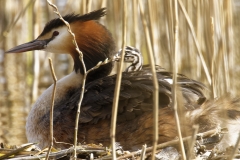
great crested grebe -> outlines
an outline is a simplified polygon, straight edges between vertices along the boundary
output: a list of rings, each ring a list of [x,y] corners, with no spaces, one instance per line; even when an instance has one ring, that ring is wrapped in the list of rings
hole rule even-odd
[[[42,32],[35,40],[15,47],[5,53],[17,53],[35,50],[42,50],[54,53],[66,53],[72,56],[74,63],[74,71],[57,82],[57,86],[54,110],[54,137],[57,141],[73,143],[75,117],[81,89],[83,73],[82,66],[78,55],[72,42],[72,38],[63,22],[58,17],[47,23]],[[116,141],[120,142],[124,149],[136,150],[146,143],[152,145],[152,93],[153,89],[151,69],[146,65],[136,71],[134,67],[128,67],[127,72],[123,72],[120,95],[117,124]],[[109,145],[110,141],[109,135],[113,96],[115,84],[116,75],[109,76],[113,65],[111,62],[95,70],[88,75],[84,97],[82,104],[79,125],[78,141],[81,142]],[[185,131],[191,130],[193,124],[199,124],[201,131],[215,127],[221,124],[220,113],[227,111],[231,120],[237,119],[239,123],[239,115],[233,113],[238,108],[239,101],[226,102],[219,100],[211,102],[204,102],[205,98],[202,92],[204,85],[183,75],[178,74],[178,82],[183,100],[183,108],[187,123],[183,127]],[[110,32],[102,25],[97,20],[106,14],[105,8],[82,15],[74,14],[67,15],[63,17],[70,25],[72,30],[75,34],[77,43],[83,54],[87,70],[95,66],[99,61],[103,61],[107,58],[112,58],[115,52],[115,44]],[[49,146],[49,111],[51,104],[51,99],[53,84],[48,89],[43,92],[33,106],[27,118],[26,129],[27,138],[29,142],[37,142],[40,148]],[[177,135],[173,109],[171,106],[172,101],[171,96],[171,85],[172,73],[164,70],[160,67],[156,66],[159,85],[159,143],[174,139]],[[223,105],[226,110],[220,110],[213,104]],[[62,148],[67,147],[61,143],[55,145]],[[139,52],[131,48],[127,48],[131,51]],[[225,108],[225,105],[231,107]],[[237,124],[239,130],[240,124]]]

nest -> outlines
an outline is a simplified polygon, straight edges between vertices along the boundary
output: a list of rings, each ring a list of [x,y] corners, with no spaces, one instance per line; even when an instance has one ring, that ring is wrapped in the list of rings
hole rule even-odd
[[[214,129],[209,131],[191,136],[182,138],[185,145],[185,156],[189,159],[205,159],[209,160],[214,159],[240,159],[240,147],[237,141],[236,146],[230,147],[223,152],[219,151],[216,146],[221,140],[224,135],[228,131],[225,129]],[[5,144],[1,143],[0,155],[0,159],[8,159],[15,160],[26,159],[30,160],[37,159],[42,159],[48,157],[48,159],[71,159],[74,151],[74,147],[72,146],[67,149],[57,149],[52,147],[46,148],[42,150],[38,148],[36,144],[32,143],[24,144],[20,146],[9,146]],[[76,147],[76,151],[78,158],[76,159],[112,159],[112,152],[110,148],[105,147],[101,144],[80,144]],[[157,145],[157,149],[156,153],[155,158],[161,160],[183,159],[179,146],[179,138]],[[122,147],[117,142],[116,149],[117,159],[151,159],[153,147],[148,147],[145,145],[137,151],[132,152],[128,151],[124,151]]]

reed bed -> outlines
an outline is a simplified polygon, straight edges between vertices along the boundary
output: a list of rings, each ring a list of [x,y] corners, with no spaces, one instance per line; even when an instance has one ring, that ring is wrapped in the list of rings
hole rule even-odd
[[[203,82],[209,89],[205,93],[209,99],[228,95],[229,94],[234,97],[239,96],[240,57],[239,32],[240,21],[239,17],[240,9],[240,3],[236,0],[215,0],[211,1],[205,0],[200,1],[196,0],[180,0],[176,1],[154,0],[149,1],[141,0],[137,0],[127,1],[125,7],[127,13],[126,26],[123,25],[123,13],[124,5],[122,1],[108,0],[91,1],[89,0],[53,0],[52,2],[58,6],[59,12],[63,15],[74,12],[83,14],[96,9],[107,7],[107,15],[100,20],[111,32],[116,42],[117,49],[122,48],[123,33],[122,35],[123,27],[126,27],[126,44],[140,49],[143,55],[145,64],[149,64],[150,60],[148,58],[149,48],[144,26],[141,21],[145,18],[150,42],[156,65],[160,65],[170,71],[176,71],[196,80]],[[12,47],[29,41],[37,37],[42,30],[46,22],[53,18],[57,17],[53,10],[47,3],[47,1],[27,0],[20,1],[16,0],[1,0],[0,3],[0,70],[0,141],[6,144],[15,145],[26,143],[25,130],[25,124],[27,115],[32,105],[40,94],[49,86],[53,83],[48,63],[48,57],[52,57],[56,75],[59,79],[72,71],[73,63],[69,55],[56,55],[38,51],[18,54],[5,55],[4,52]],[[178,20],[178,47],[176,52],[175,40],[176,16]],[[140,14],[139,3],[143,6],[143,15]],[[178,10],[174,10],[177,2]],[[174,64],[178,65],[173,68]]]

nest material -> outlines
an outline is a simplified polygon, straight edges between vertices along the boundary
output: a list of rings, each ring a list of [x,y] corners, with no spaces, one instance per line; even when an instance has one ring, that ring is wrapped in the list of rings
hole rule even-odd
[[[193,136],[183,138],[185,143],[185,147],[191,146],[189,142],[195,141],[194,145],[190,148],[186,148],[187,152],[186,154],[189,159],[230,159],[228,158],[233,157],[236,159],[240,159],[240,146],[237,146],[237,150],[234,151],[234,146],[229,148],[223,152],[219,152],[215,147],[222,138],[227,131],[224,129],[215,129],[210,131],[202,133],[196,135],[196,140],[193,139]],[[28,144],[24,144],[20,146],[9,146],[1,143],[0,155],[0,159],[9,159],[14,160],[27,159],[31,160],[44,158],[47,156],[48,148],[41,150],[33,143]],[[104,147],[100,144],[82,144],[77,147],[78,159],[112,159],[111,153],[111,149]],[[179,139],[176,139],[171,141],[164,143],[158,145],[157,149],[157,153],[155,156],[156,159],[162,159],[166,160],[177,159],[181,159],[181,155],[177,148],[178,148]],[[118,159],[140,159],[142,155],[145,155],[144,159],[151,159],[152,146],[138,151],[132,152],[128,151],[124,151],[118,143],[117,145],[117,153]],[[49,159],[70,159],[74,149],[72,146],[64,150],[52,148],[49,155]],[[142,152],[146,152],[143,154]]]

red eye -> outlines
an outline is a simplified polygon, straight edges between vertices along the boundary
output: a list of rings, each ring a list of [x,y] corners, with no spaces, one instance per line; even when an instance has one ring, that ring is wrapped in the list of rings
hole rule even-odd
[[[52,35],[54,37],[60,34],[59,33],[58,31],[54,31]]]

